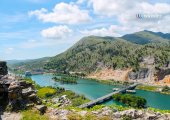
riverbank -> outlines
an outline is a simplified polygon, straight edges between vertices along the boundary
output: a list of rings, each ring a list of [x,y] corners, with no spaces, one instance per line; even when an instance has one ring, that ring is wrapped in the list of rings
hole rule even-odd
[[[70,75],[63,74],[59,73],[61,74],[56,73],[58,74],[48,73],[44,73],[46,74],[37,74],[40,75],[48,75],[48,74],[56,76],[69,77],[75,77],[77,79],[82,79],[91,80],[104,84],[109,85],[124,86],[125,86],[135,83],[135,80],[134,82],[132,81],[125,81],[111,80],[107,79],[109,80],[104,79],[106,80],[102,79],[103,80],[99,79],[98,79],[86,77]],[[170,92],[163,92],[161,91],[164,86],[159,85],[155,84],[156,85],[150,84],[145,84],[144,82],[144,84],[137,86],[137,88],[135,89],[142,90],[150,91],[154,92],[158,92],[162,94],[165,94],[170,95]]]
[[[141,90],[149,91],[156,92],[163,94],[165,94],[170,95],[170,91],[166,92],[164,92],[162,91],[164,87],[162,86],[155,86],[151,85],[153,86],[149,85],[138,85],[136,88],[136,89]]]
[[[156,85],[140,84],[142,85],[138,85],[136,88],[136,89],[141,90],[149,91],[156,92],[163,94],[170,95],[170,91],[166,92],[162,92],[163,87],[166,87],[164,86]],[[87,79],[89,80],[93,80],[103,84],[111,85],[126,86],[130,85],[136,82],[119,81],[107,80],[92,79],[88,78]]]
[[[142,85],[138,85],[136,88],[136,89],[141,90],[149,91],[156,92],[163,94],[170,95],[170,90],[168,91],[164,92],[166,91],[162,91],[162,89],[167,85],[163,86],[158,85],[144,84],[140,84]],[[120,81],[106,80],[102,80],[89,78],[85,78],[89,80],[93,80],[103,84],[112,85],[125,86],[130,85],[136,82],[128,81]],[[168,88],[170,89],[170,87]]]
[[[82,78],[78,79],[77,84],[61,84],[58,82],[54,82],[56,81],[52,80],[53,75],[36,75],[31,78],[38,84],[43,87],[43,86],[47,86],[60,87],[67,89],[65,90],[70,90],[76,93],[77,94],[82,94],[87,98],[91,100],[93,100],[103,96],[112,92],[113,92],[113,88],[119,88],[123,86],[121,85],[113,85],[105,84],[98,82],[94,80],[84,79],[86,78],[80,79]],[[161,94],[157,92],[153,92],[141,90],[136,90],[136,94],[133,95],[144,97],[147,101],[147,106],[148,106],[160,109],[169,110],[170,108],[170,104],[169,102],[170,96],[168,95]],[[105,105],[116,104],[120,105],[121,104],[114,102],[116,101],[110,100],[108,102],[104,103]]]
[[[47,75],[58,76],[56,75],[60,76],[59,75],[63,77],[71,77],[69,78],[73,77],[77,79],[84,79],[92,81],[100,82],[99,83],[107,85],[120,86],[125,86],[135,83],[131,81],[132,82],[128,81],[120,81],[106,80],[102,80],[89,78],[77,76],[72,76],[71,74],[71,76],[63,74],[55,74],[55,75],[51,73],[46,73],[48,74],[38,74],[41,75],[45,75],[43,76]],[[170,95],[170,92],[162,92],[162,90],[164,86],[157,85],[145,84],[141,84],[143,85],[138,85],[136,88],[136,89],[141,90],[149,91],[153,92],[157,92],[158,93]],[[77,82],[77,81],[76,79],[76,84]],[[61,83],[63,84],[62,81]]]
[[[110,85],[129,85],[134,83],[132,82],[120,81],[106,80],[102,80],[89,78],[84,78],[88,80],[93,80],[100,83]]]
[[[74,107],[78,106],[87,102],[89,102],[89,98],[88,100],[84,95],[80,95],[73,92],[69,90],[65,90],[64,88],[58,87],[47,86],[43,87],[38,85],[36,82],[29,78],[26,78],[25,80],[30,83],[34,84],[34,85],[38,92],[37,91],[37,96],[42,100],[45,105],[52,107],[58,107],[63,106],[61,107],[67,106]]]

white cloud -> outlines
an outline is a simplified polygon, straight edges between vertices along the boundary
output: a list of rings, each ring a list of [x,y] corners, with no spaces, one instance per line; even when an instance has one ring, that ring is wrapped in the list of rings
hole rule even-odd
[[[44,30],[42,30],[41,35],[46,38],[55,39],[60,39],[68,37],[72,32],[72,30],[66,26],[64,25],[59,25],[61,26],[56,26],[48,28]]]
[[[108,28],[103,28],[105,27],[102,28],[90,30],[86,30],[80,31],[83,35],[90,36],[88,35],[102,36],[118,36],[116,37],[120,36],[120,35],[117,30],[118,28],[118,26],[112,25]]]
[[[76,41],[80,39],[80,36],[75,34],[72,29],[71,30],[68,26],[64,25],[58,25],[60,26],[56,26],[45,29],[41,31],[42,38],[34,39],[30,39],[26,41],[22,42],[21,43],[16,45],[15,47],[19,47],[18,46],[23,49],[23,48],[26,49],[34,48],[45,47],[49,47],[58,46],[66,44],[72,44],[76,42]]]
[[[95,13],[101,15],[107,16],[111,16],[115,15],[117,16],[128,13],[130,14],[134,12],[137,13],[141,12],[144,13],[169,13],[170,11],[170,5],[167,3],[158,3],[152,4],[147,1],[149,0],[130,0],[132,1],[126,0],[119,0],[115,1],[111,0],[89,0],[89,1],[92,5]]]
[[[170,24],[170,4],[161,2],[149,3],[149,1],[147,0],[119,0],[115,1],[111,0],[89,0],[89,2],[92,6],[95,14],[96,14],[103,17],[105,20],[105,17],[113,17],[117,19],[118,24],[118,28],[121,29],[122,27],[126,29],[125,33],[134,32],[141,30],[147,29],[149,30],[166,32],[170,32],[170,29],[168,25]],[[140,14],[138,13],[145,14],[150,14],[148,15],[158,14],[162,16],[161,18],[157,19],[144,19],[140,20],[136,18],[136,14]]]
[[[71,4],[63,3],[58,3],[60,4],[56,4],[56,5],[52,11],[53,12],[49,12],[47,9],[43,8],[42,9],[29,12],[30,17],[31,16],[35,15],[38,19],[43,21],[44,22],[60,23],[71,24],[85,23],[90,21],[91,19],[87,10],[83,10],[79,9],[79,8],[76,4],[70,3]]]

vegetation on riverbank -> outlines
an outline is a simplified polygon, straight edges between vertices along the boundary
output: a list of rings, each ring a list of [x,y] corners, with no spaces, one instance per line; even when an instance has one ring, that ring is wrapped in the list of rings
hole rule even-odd
[[[132,84],[132,83],[124,81],[120,81],[106,80],[97,80],[96,78],[96,81],[104,84],[113,85],[120,85],[127,86]]]
[[[53,94],[54,95],[47,98],[49,99],[44,98],[45,102],[43,103],[48,106],[56,108],[57,107],[61,105],[61,103],[59,102],[55,104],[52,99],[57,98],[61,98],[62,96],[66,96],[71,102],[72,103],[68,106],[71,106],[76,107],[87,102],[89,102],[89,98],[88,100],[85,96],[76,94],[74,92],[60,88],[56,88],[56,92],[57,93]]]
[[[51,78],[57,82],[60,82],[62,84],[77,84],[77,78],[70,76],[62,76],[58,77],[54,76],[56,77]]]
[[[161,91],[161,93],[166,94],[170,94],[170,87],[166,86],[164,86]]]
[[[168,113],[170,113],[170,110],[164,110],[153,108],[149,107],[148,110],[150,110],[154,112],[159,112],[163,114]]]
[[[135,88],[137,89],[149,91],[154,91],[152,92],[158,91],[158,87],[156,86],[143,85],[139,85]]]
[[[147,102],[146,99],[145,99],[141,97],[136,96],[129,94],[115,94],[114,96],[113,94],[113,99],[117,101],[121,102],[129,106],[136,108],[145,108]]]
[[[54,98],[59,98],[64,95],[66,95],[67,98],[71,100],[71,106],[78,106],[84,103],[89,102],[89,98],[88,100],[84,95],[79,95],[69,90],[65,90],[64,88],[56,87],[57,88],[49,86],[43,87],[41,87],[34,81],[30,78],[25,78],[22,80],[26,80],[28,82],[33,83],[35,87],[38,91],[37,92],[38,97],[42,98],[41,99],[46,101],[47,100],[50,102],[44,102],[44,104],[48,105],[46,106],[57,107],[59,105],[60,105],[60,103],[58,104],[52,104],[52,101],[50,101]]]
[[[70,72],[60,73],[62,72],[57,72],[52,75],[57,76],[62,76],[66,77],[64,76],[68,77],[81,78],[86,76],[86,74],[82,73],[80,73],[76,72],[71,74]]]
[[[170,87],[166,86],[163,87],[157,86],[143,85],[139,85],[135,88],[138,89],[147,91],[158,92],[162,94],[170,94]]]
[[[103,84],[114,85],[124,85],[124,86],[132,84],[132,83],[126,81],[122,81],[110,80],[102,80],[90,78],[88,78],[84,76],[82,78],[82,75],[78,74],[74,75],[68,74],[59,73],[55,73],[53,79],[58,82],[64,83],[68,84],[66,83],[70,84],[68,83],[73,83],[74,84],[75,83],[76,84],[78,79],[85,78],[87,80],[91,80],[99,82]],[[84,75],[83,72],[82,74]]]

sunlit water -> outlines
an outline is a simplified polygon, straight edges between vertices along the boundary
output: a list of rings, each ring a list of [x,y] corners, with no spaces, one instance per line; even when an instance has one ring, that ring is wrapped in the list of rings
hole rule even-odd
[[[32,78],[38,84],[41,86],[47,86],[62,87],[68,90],[70,90],[76,93],[84,95],[91,100],[93,100],[109,93],[111,93],[113,88],[115,87],[119,87],[120,86],[115,86],[111,85],[103,84],[96,81],[83,79],[78,80],[78,84],[61,84],[52,80],[52,78],[53,76],[49,74],[45,74],[43,75],[33,75]],[[135,95],[143,97],[147,100],[147,105],[155,108],[164,109],[170,110],[170,95],[166,95],[154,92],[145,91],[141,90],[136,90],[136,94]],[[112,104],[114,103],[118,104],[118,103],[112,100],[109,101],[104,104]]]

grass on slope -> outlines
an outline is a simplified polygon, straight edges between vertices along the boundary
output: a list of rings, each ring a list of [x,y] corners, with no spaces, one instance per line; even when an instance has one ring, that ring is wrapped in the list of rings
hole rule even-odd
[[[38,111],[34,110],[25,110],[27,111],[23,111],[22,114],[22,119],[20,120],[50,120],[48,116],[46,115],[40,115],[40,113]]]
[[[135,88],[137,89],[149,91],[157,91],[158,87],[156,86],[152,86],[144,85],[140,85]]]
[[[47,98],[56,94],[57,90],[53,88],[48,87],[44,87],[40,89],[39,89],[37,93],[38,97],[43,98]]]

